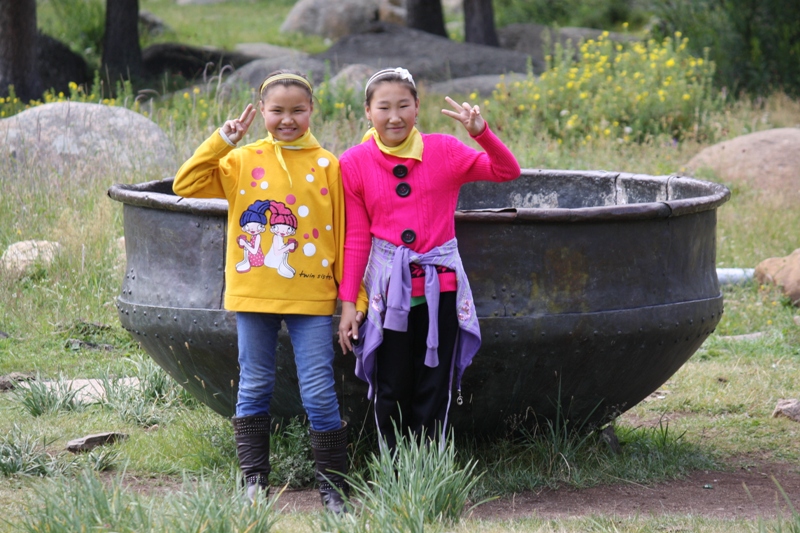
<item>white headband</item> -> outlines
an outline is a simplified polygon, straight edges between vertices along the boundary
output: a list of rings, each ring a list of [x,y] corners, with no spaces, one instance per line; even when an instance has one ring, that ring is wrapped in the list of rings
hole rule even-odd
[[[365,95],[366,95],[368,87],[374,82],[380,78],[385,76],[394,74],[398,75],[401,79],[409,81],[416,90],[416,86],[412,76],[408,70],[403,68],[398,67],[391,69],[384,69],[377,72],[370,77],[367,82],[365,86]]]

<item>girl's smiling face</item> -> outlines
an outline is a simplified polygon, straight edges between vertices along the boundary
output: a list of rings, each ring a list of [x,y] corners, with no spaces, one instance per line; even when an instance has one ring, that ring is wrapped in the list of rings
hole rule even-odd
[[[307,91],[297,85],[284,85],[278,84],[268,89],[263,98],[259,103],[260,110],[265,122],[266,129],[270,132],[275,140],[279,141],[290,142],[299,138],[309,129],[310,117],[313,107],[313,103]]]
[[[382,141],[386,146],[392,147],[400,145],[408,136],[414,127],[419,110],[419,100],[415,98],[409,89],[405,84],[389,81],[385,81],[376,86],[369,104],[365,108],[367,118],[372,122]]]

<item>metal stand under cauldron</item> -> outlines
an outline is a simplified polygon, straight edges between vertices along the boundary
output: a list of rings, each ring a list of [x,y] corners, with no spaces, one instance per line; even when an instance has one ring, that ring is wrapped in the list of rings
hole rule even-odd
[[[724,307],[715,268],[716,209],[731,196],[724,186],[681,176],[653,176],[587,171],[525,170],[517,181],[501,184],[479,182],[462,187],[455,226],[463,261],[472,285],[484,343],[463,381],[464,405],[452,407],[452,422],[457,431],[489,434],[505,431],[510,425],[564,416],[574,423],[601,424],[630,408],[659,387],[698,349],[720,320]],[[150,356],[190,392],[223,416],[233,416],[238,375],[235,315],[222,309],[227,203],[223,200],[182,199],[172,194],[170,179],[133,185],[114,185],[109,191],[110,197],[123,203],[127,266],[117,306],[122,324]],[[289,338],[283,331],[279,338],[277,382],[272,403],[273,417],[303,415]],[[367,417],[366,385],[354,376],[354,358],[337,352],[335,371],[343,417],[358,425]]]

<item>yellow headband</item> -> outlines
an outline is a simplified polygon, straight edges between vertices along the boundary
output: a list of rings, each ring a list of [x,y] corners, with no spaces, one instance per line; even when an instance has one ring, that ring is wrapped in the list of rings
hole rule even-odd
[[[301,76],[289,73],[283,73],[274,75],[264,80],[261,85],[259,91],[259,97],[266,86],[274,82],[282,80],[291,80],[298,81],[302,83],[313,93],[313,89],[309,81]]]

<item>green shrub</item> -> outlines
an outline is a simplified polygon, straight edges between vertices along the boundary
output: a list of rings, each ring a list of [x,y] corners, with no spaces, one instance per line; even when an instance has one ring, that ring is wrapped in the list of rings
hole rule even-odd
[[[270,484],[278,486],[286,485],[292,488],[308,487],[313,483],[315,470],[308,432],[308,425],[296,417],[289,420],[285,425],[277,427],[271,434],[271,446],[270,461],[272,468],[270,475]]]
[[[494,0],[495,17],[497,26],[501,27],[514,23],[536,23],[545,25],[574,26],[602,29],[609,29],[618,27],[623,23],[627,22],[637,27],[646,21],[646,14],[637,4],[636,0]]]
[[[705,139],[711,134],[706,115],[720,103],[713,96],[711,80],[715,66],[706,59],[693,57],[687,49],[687,40],[678,33],[659,42],[652,40],[625,44],[612,42],[604,32],[597,40],[591,39],[578,44],[578,50],[556,44],[554,55],[547,57],[548,68],[537,81],[530,73],[527,80],[500,84],[494,95],[499,105],[530,127],[529,116],[534,119],[535,127],[545,129],[551,136],[563,141],[572,140],[586,143],[599,138],[616,139],[621,143],[644,140],[666,134],[677,140],[686,138]]]
[[[669,35],[676,31],[681,31],[690,39],[691,49],[698,54],[705,48],[709,48],[709,56],[717,65],[715,82],[735,95],[744,92],[754,95],[763,95],[779,89],[793,96],[800,96],[800,4],[795,0],[728,0],[724,2],[709,0],[654,0],[653,8],[660,21],[656,28],[660,35]]]

